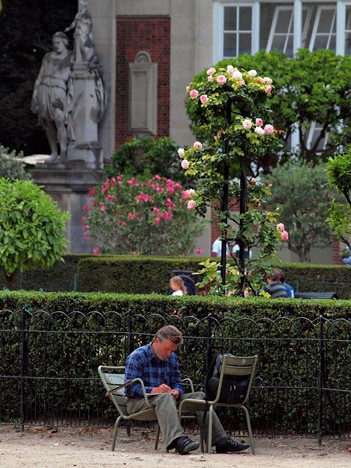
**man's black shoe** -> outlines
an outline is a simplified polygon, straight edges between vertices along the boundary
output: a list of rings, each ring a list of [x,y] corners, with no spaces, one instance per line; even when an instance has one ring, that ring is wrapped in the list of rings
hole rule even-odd
[[[178,452],[182,455],[184,455],[199,448],[199,442],[193,441],[189,438],[186,436],[182,436],[184,437],[179,437],[176,442],[177,444],[177,448]]]
[[[239,444],[241,443],[235,441],[228,437],[226,437],[217,442],[216,445],[216,453],[231,453],[244,451],[250,447],[250,445],[246,444]]]

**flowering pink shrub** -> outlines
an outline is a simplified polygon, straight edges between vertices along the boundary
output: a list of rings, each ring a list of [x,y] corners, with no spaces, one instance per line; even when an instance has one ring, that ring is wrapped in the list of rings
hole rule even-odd
[[[194,251],[194,242],[196,238],[203,230],[203,222],[198,220],[194,211],[188,208],[188,204],[195,203],[192,199],[195,190],[184,190],[181,184],[169,179],[156,176],[147,181],[119,176],[111,178],[89,191],[90,202],[83,208],[85,214],[82,218],[83,226],[83,236],[86,240],[93,239],[97,245],[92,252],[97,255],[101,253],[127,253],[136,252],[140,254],[175,255],[181,255]]]

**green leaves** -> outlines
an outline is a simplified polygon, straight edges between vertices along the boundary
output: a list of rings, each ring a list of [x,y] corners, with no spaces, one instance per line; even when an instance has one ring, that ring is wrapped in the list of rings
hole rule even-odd
[[[197,217],[194,211],[187,208],[192,198],[192,191],[183,189],[180,183],[156,175],[150,180],[143,180],[133,177],[117,176],[108,179],[102,184],[91,190],[91,200],[89,206],[85,206],[86,215],[84,231],[85,239],[91,237],[96,243],[95,253],[128,253],[148,255],[182,255],[193,251],[195,238],[201,234],[204,224]]]
[[[56,204],[41,188],[29,181],[23,180],[18,180],[14,182],[0,178],[0,204],[1,208],[0,221],[0,264],[8,277],[17,270],[23,271],[40,267],[49,267],[59,260],[65,251],[67,243],[65,236],[65,226],[69,218],[69,214],[58,209]]]

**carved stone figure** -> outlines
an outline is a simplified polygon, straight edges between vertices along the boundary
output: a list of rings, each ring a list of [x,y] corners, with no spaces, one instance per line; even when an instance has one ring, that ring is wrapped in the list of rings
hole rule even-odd
[[[53,51],[46,54],[43,59],[40,71],[35,83],[32,98],[31,109],[33,113],[38,114],[39,123],[45,128],[51,151],[51,157],[49,162],[55,162],[59,159],[64,163],[67,153],[67,95],[68,83],[70,76],[70,71],[71,53],[68,49],[69,40],[65,33],[58,32],[53,35]],[[58,151],[58,143],[60,151]]]
[[[94,56],[94,47],[92,33],[92,18],[90,12],[88,11],[87,0],[79,0],[78,11],[73,21],[65,30],[65,32],[72,30],[74,30],[74,55],[73,60],[75,63],[90,62]]]
[[[64,31],[69,31],[73,29],[74,49],[72,56],[71,73],[68,88],[68,117],[67,121],[69,145],[68,152],[68,161],[83,160],[88,167],[102,167],[102,153],[98,141],[98,124],[103,116],[106,104],[106,97],[100,64],[98,58],[95,54],[92,30],[92,19],[87,7],[87,0],[79,0],[78,12],[72,22]]]

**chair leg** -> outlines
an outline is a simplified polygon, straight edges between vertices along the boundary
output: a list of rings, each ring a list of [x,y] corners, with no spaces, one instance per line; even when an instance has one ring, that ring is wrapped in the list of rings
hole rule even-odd
[[[207,452],[210,453],[211,453],[212,443],[212,438],[213,420],[213,412],[214,410],[212,405],[209,406],[208,415],[208,422],[207,441]]]
[[[251,452],[252,452],[253,456],[255,453],[255,449],[254,445],[253,436],[250,419],[249,413],[246,407],[245,406],[241,406],[245,413],[247,425],[249,435]]]
[[[115,450],[115,446],[117,437],[118,427],[121,417],[120,415],[116,420],[115,423],[113,433],[112,442],[112,446],[111,450],[113,451]]]
[[[158,448],[159,439],[160,433],[160,426],[161,425],[157,424],[157,433],[155,443],[155,447],[154,447],[156,451]],[[168,453],[168,450],[167,451]]]

